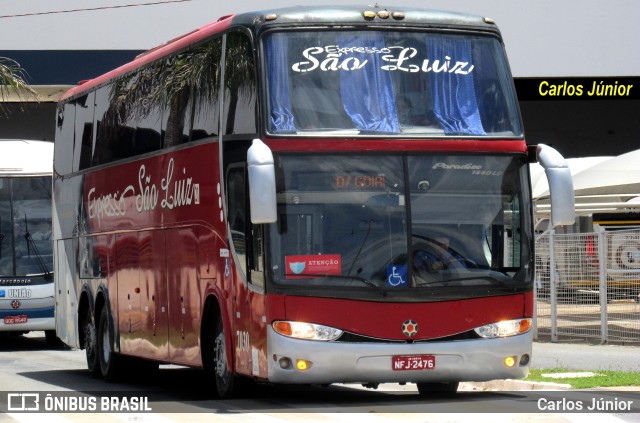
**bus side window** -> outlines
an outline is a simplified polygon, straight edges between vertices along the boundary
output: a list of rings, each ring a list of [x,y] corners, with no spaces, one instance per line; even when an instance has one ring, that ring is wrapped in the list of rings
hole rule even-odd
[[[227,192],[228,220],[229,224],[231,241],[239,262],[237,264],[242,269],[243,277],[247,276],[247,257],[246,240],[247,236],[246,229],[246,200],[245,177],[245,169],[244,165],[232,165],[227,171]]]
[[[65,175],[72,172],[72,158],[67,152],[73,150],[74,136],[75,102],[69,102],[62,105],[58,105],[57,115],[57,125],[56,144],[54,153],[55,155],[55,172],[61,175]]]
[[[256,117],[257,78],[253,51],[250,39],[242,32],[232,32],[227,36],[225,79],[225,115],[222,129],[228,134],[252,134],[257,132]]]
[[[255,285],[262,287],[264,287],[264,253],[263,230],[263,225],[252,225],[252,236],[251,240],[252,250],[252,254],[250,258],[250,282]]]
[[[110,149],[111,139],[114,135],[115,127],[113,119],[109,119],[109,95],[112,83],[98,89],[95,93],[95,123],[93,128],[95,143],[95,148],[92,159],[92,166],[108,163],[112,160],[113,153]]]
[[[94,150],[93,125],[93,120],[95,104],[94,98],[96,93],[92,92],[76,100],[76,112],[75,137],[76,143],[74,153],[74,171],[86,169],[91,167]]]
[[[243,275],[249,283],[262,287],[264,286],[264,250],[262,225],[254,225],[250,223],[247,200],[246,169],[244,163],[230,166],[227,172],[227,189],[229,226],[231,231],[231,238]]]
[[[217,136],[219,124],[218,92],[219,88],[219,66],[221,58],[222,43],[220,37],[203,43],[167,59],[163,79],[176,82],[167,86],[167,104],[164,104],[162,130],[163,148],[167,148],[172,146],[213,136]]]

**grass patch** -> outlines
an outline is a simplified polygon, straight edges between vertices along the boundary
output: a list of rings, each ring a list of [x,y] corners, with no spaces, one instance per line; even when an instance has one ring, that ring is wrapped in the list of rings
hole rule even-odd
[[[591,371],[597,375],[585,377],[574,377],[562,378],[543,376],[543,374],[566,373],[573,373],[579,371],[560,368],[552,369],[531,369],[529,375],[525,380],[533,382],[549,382],[565,384],[569,384],[572,388],[579,389],[585,389],[601,387],[626,386],[640,386],[640,373],[636,372],[614,371],[605,370]]]

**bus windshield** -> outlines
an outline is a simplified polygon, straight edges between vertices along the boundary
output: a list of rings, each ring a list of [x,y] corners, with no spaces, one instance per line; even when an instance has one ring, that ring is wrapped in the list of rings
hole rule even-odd
[[[51,232],[51,216],[52,180],[51,176],[41,176],[37,177],[0,177],[0,277],[17,277],[42,275],[49,276],[53,269],[52,241]]]
[[[425,137],[453,136],[460,137],[519,137],[523,133],[511,76],[500,40],[492,36],[446,33],[395,31],[326,31],[273,32],[267,35],[264,42],[269,109],[267,127],[270,133],[276,135],[389,135]]]
[[[525,158],[511,156],[423,155],[357,156],[295,155],[277,155],[278,193],[278,222],[270,226],[269,237],[272,288],[284,292],[319,296],[328,295],[349,298],[366,298],[383,292],[387,298],[406,297],[415,301],[432,301],[493,295],[530,289],[531,223],[527,216],[528,204],[527,164]]]

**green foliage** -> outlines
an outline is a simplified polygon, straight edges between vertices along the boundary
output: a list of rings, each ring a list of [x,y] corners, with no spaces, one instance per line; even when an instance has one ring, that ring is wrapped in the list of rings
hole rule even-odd
[[[568,384],[575,389],[585,389],[603,387],[632,386],[640,386],[640,373],[636,372],[617,371],[605,370],[589,371],[595,375],[584,377],[556,377],[542,376],[548,374],[571,373],[579,373],[580,371],[558,368],[552,369],[531,369],[530,375],[524,380],[534,382],[550,382],[564,384]]]
[[[13,94],[18,96],[18,98],[26,99],[37,100],[37,94],[28,84],[25,80],[26,73],[15,60],[8,58],[0,57],[0,113],[6,113],[6,109],[3,104],[3,102],[9,95]]]

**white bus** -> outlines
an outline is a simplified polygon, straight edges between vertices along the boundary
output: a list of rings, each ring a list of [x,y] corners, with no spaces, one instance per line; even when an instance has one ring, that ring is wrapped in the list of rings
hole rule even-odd
[[[53,152],[54,143],[50,142],[23,140],[0,140],[0,332],[25,333],[31,331],[45,331],[47,342],[52,345],[57,341],[55,328],[54,309],[53,258],[52,252],[51,219]]]

